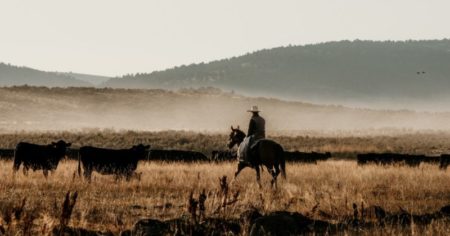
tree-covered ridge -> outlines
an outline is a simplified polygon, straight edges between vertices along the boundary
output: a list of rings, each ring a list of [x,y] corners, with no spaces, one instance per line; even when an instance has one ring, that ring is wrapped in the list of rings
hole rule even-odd
[[[450,39],[442,40],[406,41],[343,41],[301,46],[289,46],[263,50],[236,57],[211,62],[175,67],[167,70],[150,73],[128,75],[108,81],[103,85],[114,87],[160,88],[172,89],[186,87],[194,87],[211,86],[245,93],[286,98],[305,99],[311,101],[360,101],[387,100],[397,102],[411,99],[420,101],[445,97],[450,86]]]
[[[47,72],[29,68],[27,67],[21,67],[10,65],[11,64],[0,63],[0,86],[30,85],[35,86],[63,87],[78,86],[92,86],[92,84],[78,79],[73,76],[68,75],[63,73],[53,72]]]

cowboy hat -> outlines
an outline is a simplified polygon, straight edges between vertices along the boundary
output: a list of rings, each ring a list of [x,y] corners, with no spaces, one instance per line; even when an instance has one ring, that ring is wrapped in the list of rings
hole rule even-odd
[[[254,105],[256,106],[252,106],[250,110],[247,110],[247,112],[260,112],[260,109],[259,111],[258,106]]]

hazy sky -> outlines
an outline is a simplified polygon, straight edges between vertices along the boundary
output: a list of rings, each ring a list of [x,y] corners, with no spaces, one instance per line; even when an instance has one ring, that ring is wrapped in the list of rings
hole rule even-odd
[[[285,1],[243,0],[183,0],[175,1],[165,0],[157,1],[75,0],[71,1],[59,0],[32,0],[26,1],[14,0],[8,1],[0,0],[0,61],[18,65],[23,65],[44,70],[56,71],[70,71],[114,76],[128,73],[147,72],[168,68],[177,65],[195,63],[240,55],[252,51],[291,44],[295,45],[347,39],[394,40],[415,39],[435,39],[450,38],[450,0],[307,0]]]

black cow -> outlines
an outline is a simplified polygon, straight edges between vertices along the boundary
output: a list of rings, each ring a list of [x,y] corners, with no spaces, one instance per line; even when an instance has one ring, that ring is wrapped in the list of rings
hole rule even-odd
[[[45,177],[49,176],[48,175],[48,171],[54,171],[57,167],[60,160],[66,156],[66,152],[67,148],[71,146],[71,143],[67,143],[62,140],[57,142],[53,142],[48,145],[40,145],[23,142],[18,143],[16,147],[15,152],[13,170],[14,174],[19,169],[21,164],[23,163],[23,172],[25,176],[30,168],[34,171],[42,169]]]
[[[11,160],[15,157],[14,156],[15,149],[0,149],[0,160]]]
[[[213,150],[211,154],[210,162],[211,161],[217,162],[228,161],[236,161],[237,159],[237,153],[233,151],[229,150],[224,150],[226,151],[220,150]]]
[[[358,165],[362,165],[371,163],[381,165],[404,164],[408,165],[409,166],[415,167],[420,165],[420,163],[425,161],[429,158],[424,155],[411,155],[407,154],[389,153],[369,153],[365,154],[358,154],[357,157],[357,161]]]
[[[150,146],[148,145],[139,144],[129,149],[109,149],[86,146],[79,148],[79,157],[78,172],[81,176],[81,163],[83,166],[85,180],[86,179],[90,181],[93,170],[101,174],[112,174],[116,176],[116,178],[125,177],[128,182],[133,175],[134,175],[137,168],[138,161],[146,159]]]
[[[439,164],[441,160],[441,157],[439,156],[425,156],[427,157],[423,159],[422,162],[424,163],[435,164]]]
[[[317,161],[324,161],[331,157],[331,153],[330,152],[322,153],[313,152],[309,153],[305,152],[293,151],[294,152],[285,151],[284,154],[285,160],[289,162],[295,162],[306,163],[317,164]]]
[[[450,164],[450,154],[442,154],[440,158],[440,169],[444,170],[448,169],[447,168]]]
[[[174,150],[169,150],[151,149],[150,152],[149,156],[149,160],[170,161],[168,162],[177,161],[189,162],[200,161],[208,161],[208,158],[203,153],[194,151]]]

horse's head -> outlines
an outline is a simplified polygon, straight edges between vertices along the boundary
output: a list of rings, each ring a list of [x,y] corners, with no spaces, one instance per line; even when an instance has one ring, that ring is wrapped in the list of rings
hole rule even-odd
[[[234,147],[234,145],[238,145],[243,141],[246,136],[246,135],[244,132],[239,129],[239,125],[237,128],[233,128],[233,126],[231,126],[231,132],[229,136],[229,140],[228,147],[230,149]]]

